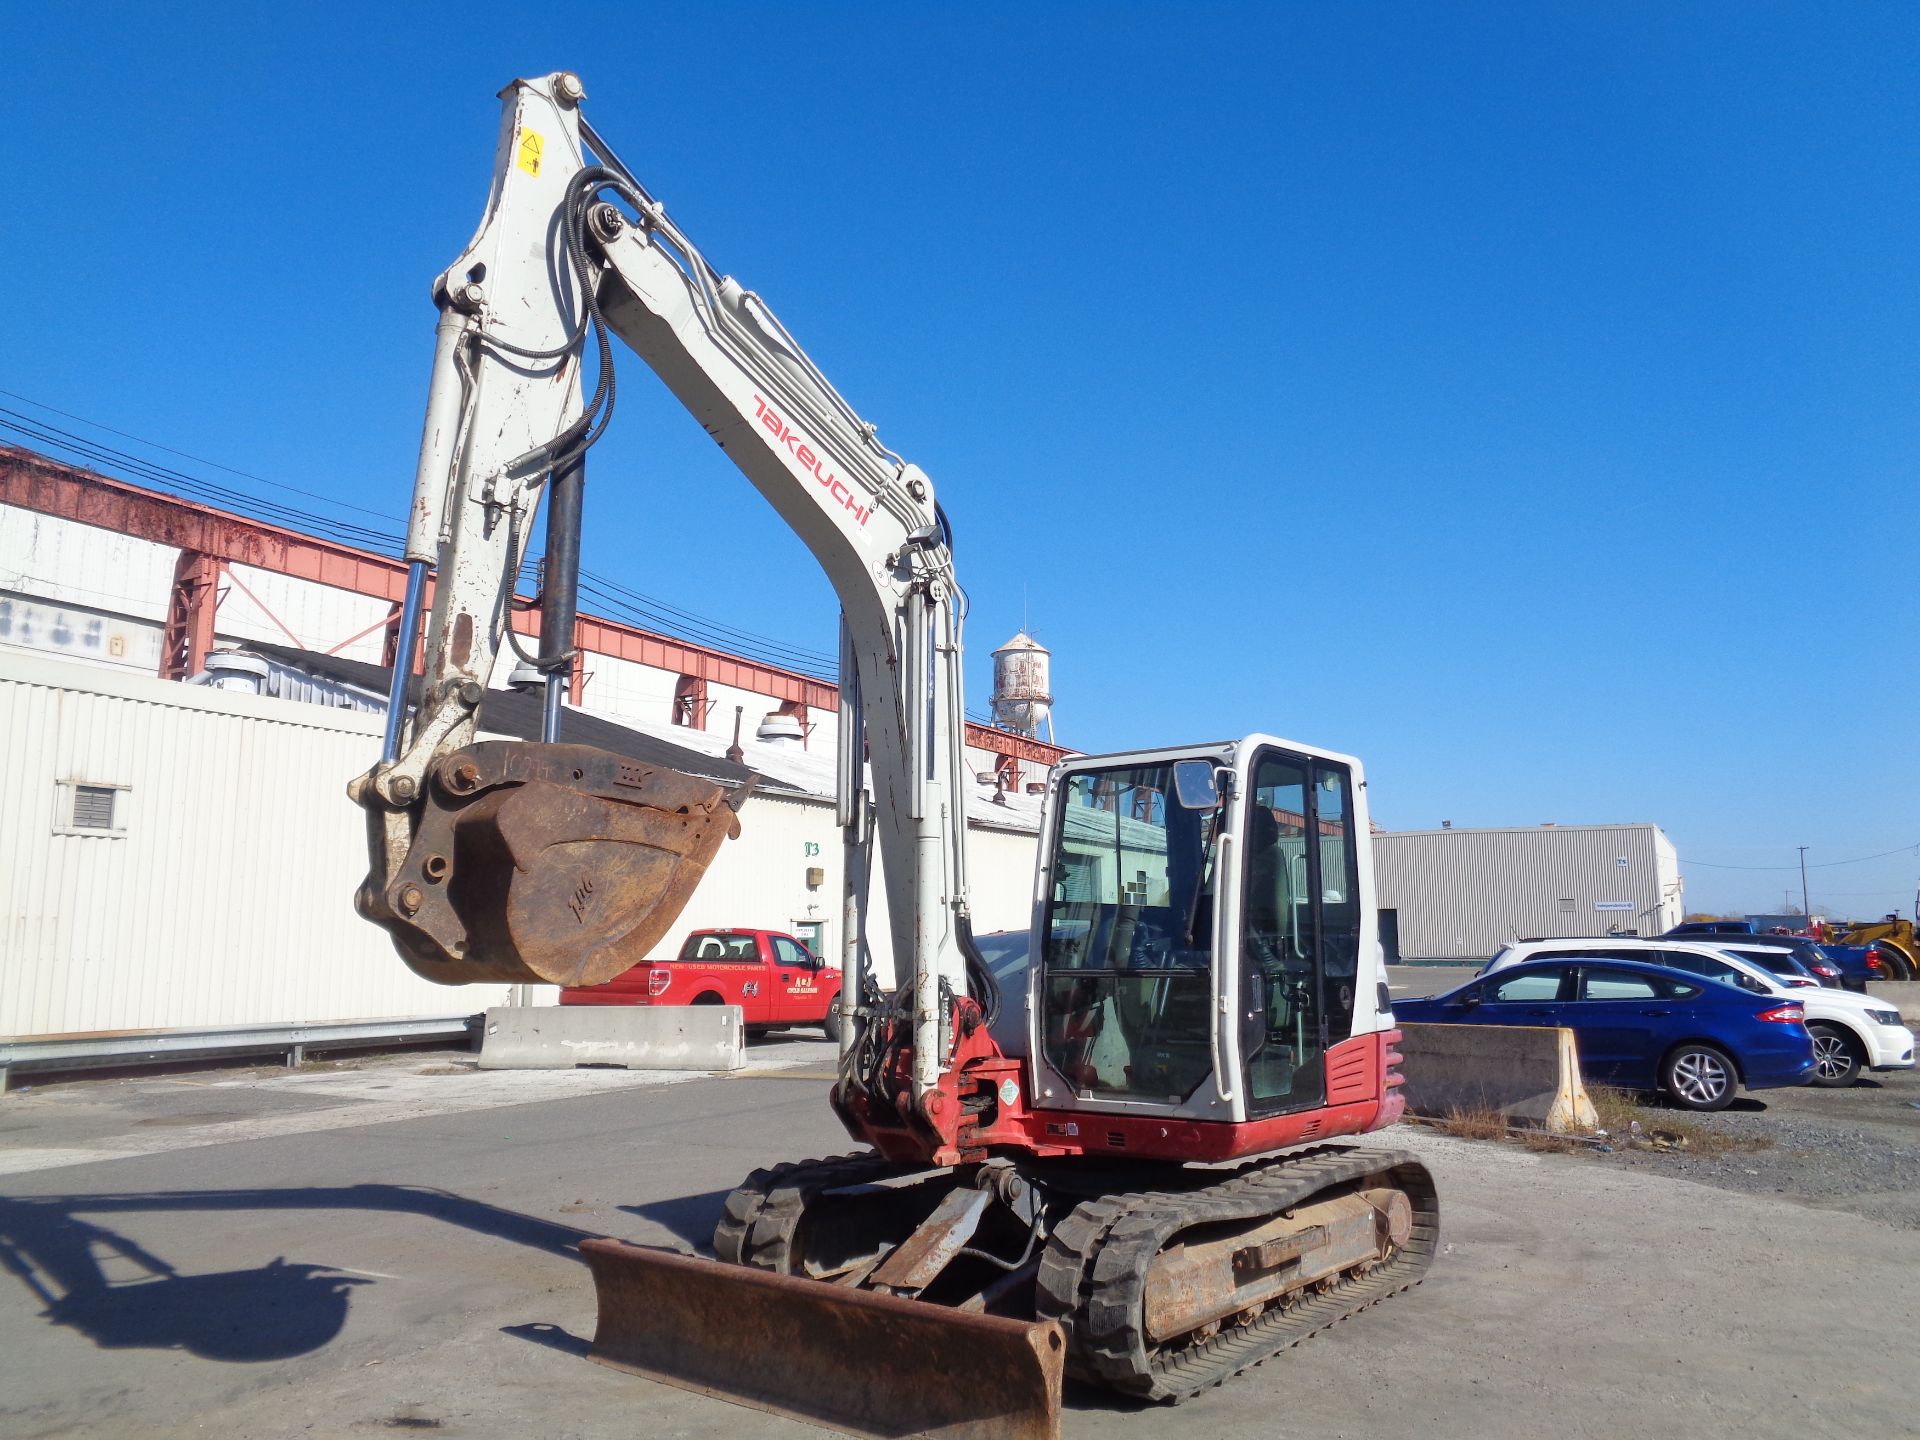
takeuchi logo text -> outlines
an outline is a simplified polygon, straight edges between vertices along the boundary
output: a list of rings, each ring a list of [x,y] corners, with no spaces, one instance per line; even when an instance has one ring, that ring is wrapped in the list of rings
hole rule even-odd
[[[768,403],[756,395],[754,399],[757,417],[777,442],[784,446],[803,471],[812,475],[864,528],[871,513],[870,507],[859,503],[846,483],[826,466],[824,462],[794,428],[782,419]]]

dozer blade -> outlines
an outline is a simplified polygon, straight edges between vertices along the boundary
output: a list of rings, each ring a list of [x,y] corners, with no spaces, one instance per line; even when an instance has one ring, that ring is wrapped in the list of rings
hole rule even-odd
[[[432,770],[406,855],[392,874],[381,878],[382,850],[375,835],[375,872],[358,897],[362,913],[389,930],[408,965],[427,979],[449,984],[482,981],[591,985],[603,983],[642,961],[671,928],[722,842],[740,833],[736,810],[750,786],[731,793],[712,781],[642,764],[590,746],[484,741],[442,758]]]
[[[1056,1322],[1022,1322],[614,1241],[595,1238],[579,1247],[594,1275],[600,1318],[590,1358],[638,1375],[770,1412],[868,1437],[933,1436],[948,1440],[1058,1440],[1065,1339]]]

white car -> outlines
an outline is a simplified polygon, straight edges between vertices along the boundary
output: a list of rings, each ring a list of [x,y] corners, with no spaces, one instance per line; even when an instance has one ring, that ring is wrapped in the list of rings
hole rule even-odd
[[[1790,985],[1760,965],[1703,940],[1594,938],[1523,941],[1504,947],[1478,972],[1484,974],[1526,962],[1551,959],[1613,958],[1667,966],[1758,993],[1788,995],[1803,1006],[1815,1049],[1816,1065],[1813,1084],[1831,1088],[1851,1085],[1863,1070],[1882,1071],[1915,1067],[1915,1037],[1893,1005],[1873,997],[1831,987]]]

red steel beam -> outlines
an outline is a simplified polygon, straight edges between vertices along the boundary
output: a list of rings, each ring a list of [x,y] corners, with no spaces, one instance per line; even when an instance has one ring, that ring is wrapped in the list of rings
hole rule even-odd
[[[200,673],[214,645],[219,586],[225,568],[218,558],[183,549],[177,557],[161,648],[160,678],[179,681]]]
[[[398,560],[130,484],[13,446],[0,445],[0,502],[208,556],[221,562],[244,564],[399,604],[404,596],[406,569]],[[838,710],[837,686],[805,675],[610,620],[581,615],[575,632],[577,648],[825,710]],[[967,744],[1049,766],[1072,751],[1061,747],[967,721]],[[518,613],[516,630],[537,635],[537,613]]]

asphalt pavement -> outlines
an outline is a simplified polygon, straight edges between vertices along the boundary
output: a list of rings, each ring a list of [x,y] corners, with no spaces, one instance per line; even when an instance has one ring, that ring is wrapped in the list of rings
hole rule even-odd
[[[728,1078],[589,1072],[483,1076],[440,1057],[400,1057],[335,1071],[154,1077],[32,1088],[0,1103],[0,1433],[10,1436],[345,1436],[412,1432],[471,1437],[802,1437],[821,1431],[604,1369],[582,1358],[594,1324],[591,1284],[571,1249],[586,1234],[701,1251],[729,1187],[756,1165],[845,1147],[824,1101],[828,1046],[795,1040],[753,1048],[756,1070]],[[1416,1150],[1435,1171],[1442,1196],[1443,1249],[1424,1285],[1183,1406],[1141,1408],[1070,1390],[1066,1437],[1233,1436],[1611,1437],[1639,1432],[1795,1438],[1913,1433],[1905,1337],[1920,1325],[1920,1234],[1861,1215],[1571,1157],[1456,1141],[1404,1126],[1374,1141]]]

